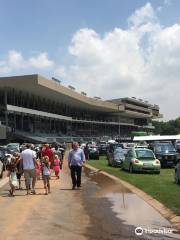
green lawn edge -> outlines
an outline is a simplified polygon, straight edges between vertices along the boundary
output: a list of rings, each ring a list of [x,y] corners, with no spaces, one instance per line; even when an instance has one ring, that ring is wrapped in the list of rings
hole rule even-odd
[[[119,168],[116,168],[108,166],[107,161],[105,156],[101,157],[100,156],[100,160],[91,160],[87,161],[88,164],[94,167],[106,172],[123,180],[133,185],[147,193],[173,211],[176,215],[180,216],[180,186],[174,183],[174,170],[173,168],[169,169],[161,169],[161,173],[159,175],[155,174],[147,173],[134,173],[132,174],[128,172],[124,171]]]

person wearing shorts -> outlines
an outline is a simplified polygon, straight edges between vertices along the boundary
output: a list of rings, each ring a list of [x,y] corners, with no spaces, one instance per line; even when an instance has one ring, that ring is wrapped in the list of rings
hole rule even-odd
[[[45,195],[49,195],[47,194],[50,193],[50,165],[49,158],[48,156],[44,156],[43,158],[42,167],[42,175],[44,186],[45,191]]]
[[[34,152],[30,149],[31,145],[31,144],[27,144],[26,147],[27,148],[23,151],[22,152],[20,157],[24,172],[25,182],[27,191],[27,195],[31,194],[30,193],[30,187],[31,177],[32,179],[32,188],[31,192],[32,194],[36,194],[35,189],[36,178],[35,167],[35,157]]]

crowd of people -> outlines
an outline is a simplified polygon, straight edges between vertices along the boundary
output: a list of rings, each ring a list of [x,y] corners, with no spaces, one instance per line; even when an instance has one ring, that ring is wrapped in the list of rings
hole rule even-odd
[[[57,180],[60,178],[60,171],[63,166],[64,151],[59,150],[58,146],[50,146],[49,144],[45,144],[36,152],[32,144],[26,144],[25,148],[20,153],[16,152],[12,155],[11,160],[7,166],[9,181],[10,188],[9,193],[10,196],[15,196],[15,192],[17,189],[22,190],[21,179],[24,174],[24,176],[27,195],[32,194],[36,194],[35,187],[36,181],[42,179],[43,181],[45,192],[45,196],[51,193],[50,179],[51,179],[53,173]],[[70,169],[72,182],[72,189],[73,191],[76,187],[79,188],[81,187],[81,177],[82,167],[85,162],[85,156],[84,151],[80,148],[78,142],[74,142],[72,145],[72,149],[68,155],[68,165]]]
[[[21,153],[16,152],[12,155],[11,160],[7,166],[9,181],[10,188],[9,192],[10,196],[14,196],[15,190],[17,189],[22,190],[21,182],[21,178],[23,174],[24,176],[26,189],[27,191],[27,195],[32,194],[36,194],[35,187],[36,181],[42,178],[44,185],[45,193],[46,195],[50,193],[50,179],[53,172],[55,173],[55,176],[58,180],[60,177],[60,169],[62,169],[63,162],[64,152],[59,150],[57,146],[53,147],[48,144],[44,144],[41,149],[35,151],[33,144],[27,144],[24,148]]]

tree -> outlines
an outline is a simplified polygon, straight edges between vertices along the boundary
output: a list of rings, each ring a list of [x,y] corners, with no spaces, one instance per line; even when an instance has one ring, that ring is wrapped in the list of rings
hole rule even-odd
[[[155,126],[154,134],[155,132],[155,134],[166,135],[173,135],[180,134],[180,116],[179,118],[165,122],[161,121],[162,122],[154,121],[153,122],[153,126]]]

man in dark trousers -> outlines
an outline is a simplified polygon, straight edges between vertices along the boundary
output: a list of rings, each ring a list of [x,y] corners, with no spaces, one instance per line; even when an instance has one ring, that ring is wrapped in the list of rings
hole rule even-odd
[[[81,175],[83,163],[85,162],[85,157],[84,152],[83,150],[79,148],[79,146],[77,142],[74,142],[72,145],[72,149],[69,153],[68,158],[68,164],[71,171],[72,185],[72,190],[74,190],[76,186],[77,186],[78,189],[81,185]]]

